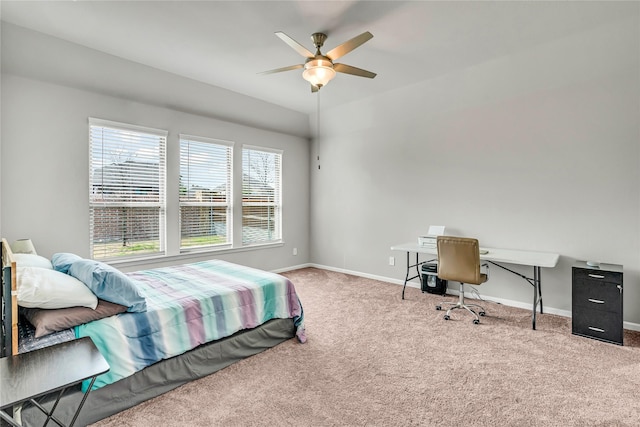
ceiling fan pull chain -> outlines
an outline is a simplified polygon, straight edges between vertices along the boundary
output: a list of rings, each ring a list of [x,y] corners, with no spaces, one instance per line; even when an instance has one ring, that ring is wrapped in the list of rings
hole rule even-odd
[[[318,170],[320,170],[320,115],[320,92],[317,92],[316,97],[317,95],[317,110],[316,131],[316,146],[317,156],[318,166]]]

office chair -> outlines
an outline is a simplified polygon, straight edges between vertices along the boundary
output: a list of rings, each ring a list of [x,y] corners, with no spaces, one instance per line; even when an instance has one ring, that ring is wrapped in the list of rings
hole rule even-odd
[[[480,272],[481,268],[478,239],[448,236],[437,236],[437,242],[438,264],[438,277],[442,279],[456,281],[460,282],[459,298],[458,302],[443,302],[435,308],[440,311],[443,304],[452,305],[444,316],[444,320],[449,320],[451,312],[456,309],[464,309],[473,314],[475,318],[473,324],[480,324],[479,316],[484,316],[485,312],[484,308],[477,304],[465,304],[464,297],[464,284],[470,284],[479,285],[487,281],[488,275]],[[477,314],[473,308],[479,309]]]

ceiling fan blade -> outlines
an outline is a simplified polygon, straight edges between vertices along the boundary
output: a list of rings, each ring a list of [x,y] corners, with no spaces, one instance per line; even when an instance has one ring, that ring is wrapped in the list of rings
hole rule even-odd
[[[299,69],[303,68],[305,66],[302,64],[297,64],[299,65],[294,65],[280,68],[261,72],[257,73],[259,74],[269,74],[292,70]]]
[[[333,65],[335,71],[362,77],[373,78],[378,74],[369,71],[348,65],[339,63]]]
[[[313,58],[315,55],[310,51],[299,43],[284,33],[279,31],[274,33],[277,36],[297,52],[304,57],[309,58]]]
[[[373,38],[373,35],[367,31],[353,38],[329,51],[325,56],[329,57],[331,60],[335,60],[341,57]]]

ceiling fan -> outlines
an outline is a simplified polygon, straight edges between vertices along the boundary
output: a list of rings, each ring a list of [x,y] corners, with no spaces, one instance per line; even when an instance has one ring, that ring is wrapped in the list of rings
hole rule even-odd
[[[307,59],[304,64],[299,64],[267,71],[259,74],[268,74],[304,68],[303,74],[303,78],[311,83],[311,92],[316,92],[334,78],[337,72],[349,74],[361,77],[374,78],[377,74],[372,72],[348,65],[333,62],[371,39],[373,35],[367,31],[330,50],[326,55],[323,55],[320,50],[328,36],[323,33],[313,33],[311,37],[317,52],[314,54],[306,48],[283,32],[276,32],[275,34],[298,53]]]

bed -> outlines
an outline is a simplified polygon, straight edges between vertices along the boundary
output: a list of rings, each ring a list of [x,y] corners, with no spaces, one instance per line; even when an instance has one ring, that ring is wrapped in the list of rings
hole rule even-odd
[[[282,276],[217,260],[208,261],[123,274],[116,272],[135,285],[133,291],[143,300],[112,301],[108,303],[122,307],[115,314],[43,335],[40,324],[36,328],[23,316],[29,316],[31,308],[18,308],[18,283],[26,283],[30,268],[21,267],[20,254],[14,254],[4,238],[2,244],[2,333],[1,348],[4,354],[15,354],[66,340],[90,336],[112,368],[108,373],[99,377],[89,395],[76,425],[87,425],[173,389],[187,382],[210,374],[229,365],[294,337],[301,342],[306,341],[302,307],[292,283]],[[67,392],[56,410],[56,416],[67,423],[82,395],[81,387]],[[17,409],[24,425],[42,425],[44,418],[36,408],[26,406]],[[96,265],[93,260],[71,261],[67,272],[64,263],[54,266],[58,270],[75,277],[80,277],[77,266]],[[96,289],[88,282],[88,287],[102,298],[104,289]],[[97,276],[94,269],[89,276],[89,282]],[[56,312],[60,310],[34,309],[40,312]],[[98,312],[101,306],[84,310]],[[105,302],[98,297],[99,304]]]

